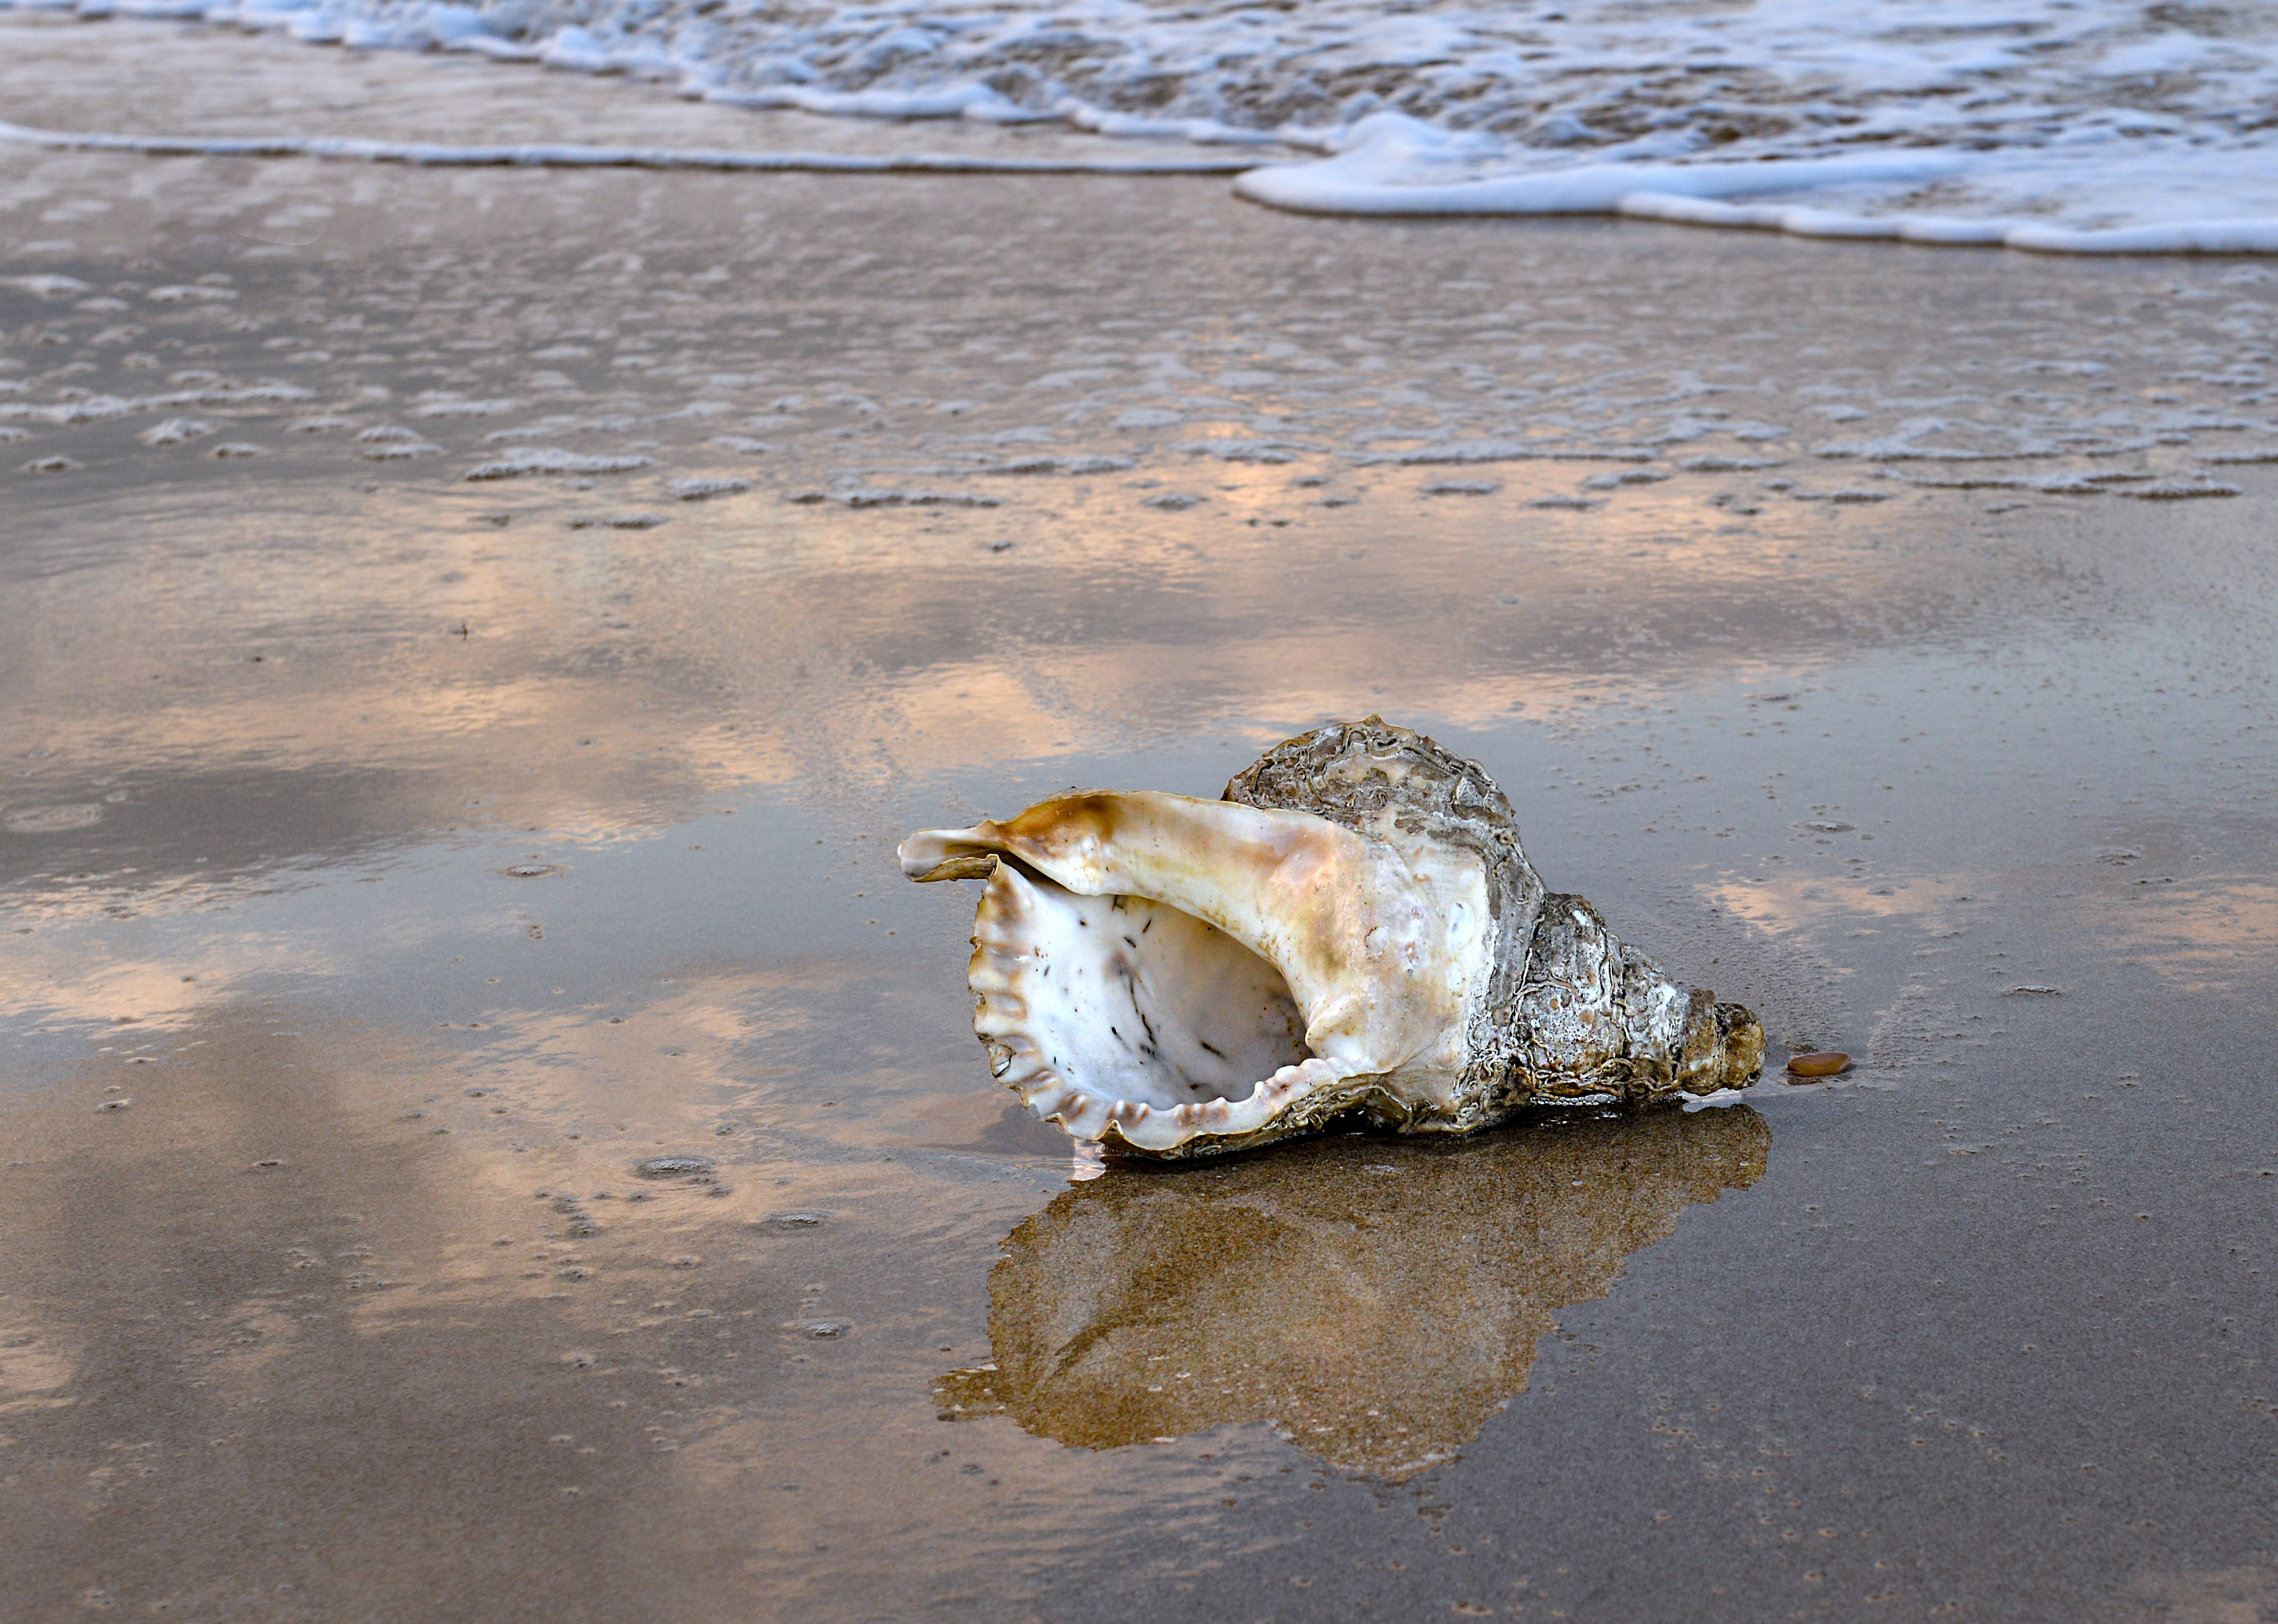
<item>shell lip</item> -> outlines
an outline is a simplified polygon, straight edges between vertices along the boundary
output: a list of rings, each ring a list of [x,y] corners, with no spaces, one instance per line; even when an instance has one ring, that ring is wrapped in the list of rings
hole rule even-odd
[[[969,827],[941,827],[919,830],[904,838],[897,846],[897,862],[905,877],[920,883],[952,880],[990,878],[998,862],[1010,862],[1033,877],[1037,872],[991,838],[1002,834],[998,822],[985,820]],[[1056,799],[1078,798],[1115,792],[1074,789]]]
[[[1031,888],[1058,892],[1063,888],[1010,855],[992,854],[990,883],[975,918],[968,983],[977,998],[973,1028],[988,1049],[993,1076],[1021,1096],[1028,1111],[1041,1121],[1056,1121],[1072,1136],[1135,1157],[1210,1155],[1265,1142],[1294,1131],[1291,1109],[1356,1075],[1351,1065],[1304,1050],[1303,1058],[1252,1079],[1246,1094],[1166,1105],[1110,1095],[1071,1079],[1041,1048],[1032,1020],[1025,963],[1028,939],[1025,920]]]
[[[947,856],[920,872],[913,870],[909,858],[902,859],[906,875],[919,883],[969,879],[986,880],[992,877],[1003,857],[996,852],[973,852]]]
[[[1138,1157],[1212,1155],[1261,1146],[1296,1130],[1298,1125],[1283,1125],[1294,1107],[1349,1075],[1333,1062],[1313,1057],[1258,1080],[1247,1096],[1160,1109],[1141,1101],[1106,1098],[1073,1084],[1031,1049],[1026,1056],[1016,1051],[1002,1079],[1021,1094],[1029,1112],[1043,1121],[1056,1121],[1074,1138],[1098,1143],[1112,1152]],[[1027,1060],[1025,1073],[1016,1070]]]

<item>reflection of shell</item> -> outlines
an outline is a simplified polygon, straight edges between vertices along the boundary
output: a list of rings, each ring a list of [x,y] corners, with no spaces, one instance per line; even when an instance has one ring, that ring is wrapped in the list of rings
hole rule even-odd
[[[1342,1134],[1203,1172],[1108,1178],[1072,1187],[1012,1232],[990,1278],[992,1365],[951,1373],[936,1390],[945,1419],[1009,1413],[1026,1430],[1070,1445],[1102,1449],[1192,1434],[1221,1425],[1263,1423],[1342,1469],[1399,1478],[1454,1456],[1525,1380],[1557,1309],[1608,1292],[1628,1255],[1673,1233],[1684,1207],[1754,1183],[1765,1168],[1770,1131],[1756,1112],[1739,1108],[1545,1119],[1524,1129],[1470,1141],[1398,1148]]]
[[[1469,1132],[1527,1105],[1622,1101],[1748,1086],[1761,1067],[1762,1031],[1748,1010],[1670,982],[1655,962],[1620,942],[1583,898],[1548,893],[1522,851],[1511,808],[1481,767],[1373,717],[1287,740],[1235,778],[1218,803],[1155,793],[1084,792],[1043,803],[1005,822],[914,834],[900,848],[904,872],[919,880],[985,878],[969,974],[993,1073],[1072,1134],[1147,1155],[1190,1155],[1263,1143],[1355,1111],[1405,1132]]]

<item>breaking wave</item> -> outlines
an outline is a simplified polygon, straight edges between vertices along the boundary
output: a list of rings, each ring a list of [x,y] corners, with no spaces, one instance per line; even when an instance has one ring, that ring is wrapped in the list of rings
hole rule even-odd
[[[1618,213],[1710,225],[2078,252],[2278,252],[2278,8],[2106,0],[1543,0],[1510,5],[1338,0],[1210,4],[1113,0],[834,4],[817,0],[0,0],[0,8],[193,19],[362,49],[443,50],[664,81],[713,102],[839,115],[1060,124],[1105,134],[1277,149],[1236,183],[1244,196],[1275,206],[1332,213]]]

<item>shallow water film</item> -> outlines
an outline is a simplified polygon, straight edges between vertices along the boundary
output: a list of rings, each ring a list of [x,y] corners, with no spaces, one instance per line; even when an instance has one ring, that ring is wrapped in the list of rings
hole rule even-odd
[[[42,150],[0,167],[0,1571],[10,1619],[1042,1620],[2256,1620],[2278,1616],[2278,1378],[2269,1367],[2278,1145],[2268,1033],[2278,972],[2276,275],[2237,259],[2062,261],[1597,222],[1330,220],[1255,210],[1206,178],[562,173]],[[1183,1170],[1089,1158],[990,1079],[964,980],[973,896],[899,878],[895,841],[1089,785],[1208,795],[1279,738],[1377,711],[1482,762],[1511,797],[1533,862],[1679,977],[1754,1009],[1771,1039],[1763,1080],[1734,1103],[1627,1117],[1557,1113],[1458,1144],[1336,1134]],[[526,138],[878,152],[901,135],[503,64],[336,53],[168,24],[0,19],[5,116],[50,128],[116,126],[124,74],[149,129],[447,139],[506,118]],[[1819,1050],[1850,1069],[1791,1082],[1785,1057]],[[964,130],[973,149],[1076,136]]]

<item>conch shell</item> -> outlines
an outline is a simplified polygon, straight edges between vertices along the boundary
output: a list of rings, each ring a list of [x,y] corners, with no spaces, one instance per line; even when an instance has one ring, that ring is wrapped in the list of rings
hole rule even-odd
[[[1622,1102],[1747,1086],[1760,1071],[1764,1034],[1749,1010],[1672,983],[1655,962],[1620,942],[1581,896],[1548,893],[1523,852],[1510,805],[1482,767],[1373,716],[1288,739],[1234,779],[1219,802],[1153,792],[1084,791],[1043,802],[1005,821],[913,834],[898,849],[904,873],[920,881],[985,877],[968,975],[992,1074],[1072,1135],[1145,1157],[1185,1157],[1254,1147],[1354,1113],[1403,1132],[1471,1132],[1529,1106]]]

